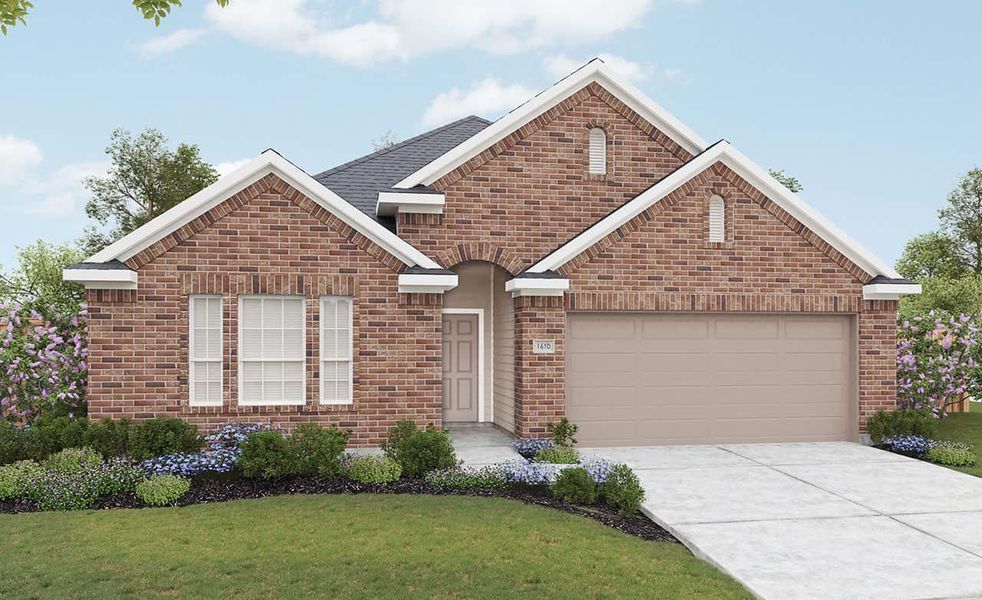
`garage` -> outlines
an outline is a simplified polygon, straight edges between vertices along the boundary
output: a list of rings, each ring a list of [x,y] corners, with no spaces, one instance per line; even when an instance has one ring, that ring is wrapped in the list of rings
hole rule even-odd
[[[567,319],[566,352],[566,408],[568,417],[579,426],[578,441],[585,446],[856,440],[856,367],[853,318],[840,315],[731,315],[683,313],[570,313]]]

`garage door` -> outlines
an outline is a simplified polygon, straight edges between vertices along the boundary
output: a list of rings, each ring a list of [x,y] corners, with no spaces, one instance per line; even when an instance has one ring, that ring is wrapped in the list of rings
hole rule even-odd
[[[856,441],[852,320],[842,316],[810,316],[583,313],[569,313],[567,322],[566,363],[567,416],[580,427],[578,438],[582,445],[631,445],[843,440]]]

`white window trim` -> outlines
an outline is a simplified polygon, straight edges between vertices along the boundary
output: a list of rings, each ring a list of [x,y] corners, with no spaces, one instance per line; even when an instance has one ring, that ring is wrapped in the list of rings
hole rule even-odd
[[[606,175],[608,159],[607,152],[607,147],[608,137],[606,131],[600,127],[591,127],[588,132],[588,171],[590,175]],[[594,170],[594,142],[595,132],[599,132],[602,137],[602,146],[597,149],[598,153],[602,155],[597,159],[602,158],[602,164],[599,170]]]
[[[354,298],[350,296],[336,295],[320,296],[319,303],[319,361],[318,365],[319,377],[319,404],[330,406],[347,406],[354,404],[353,384],[354,346],[353,342],[355,334],[353,326]],[[326,402],[324,396],[324,379],[323,366],[325,362],[342,362],[336,359],[325,359],[324,352],[324,300],[341,298],[348,299],[348,329],[350,334],[348,340],[348,402]]]
[[[486,421],[485,416],[485,365],[484,367],[485,355],[484,340],[485,336],[484,329],[484,308],[443,308],[441,314],[476,314],[478,317],[478,377],[479,381],[478,390],[478,422],[482,423]],[[492,398],[492,416],[493,414],[493,396]]]
[[[189,333],[188,344],[188,396],[189,406],[196,407],[222,407],[224,398],[224,299],[221,295],[207,294],[190,294],[188,298],[188,329]],[[194,335],[194,300],[200,298],[216,298],[219,302],[220,322],[218,359],[207,359],[195,360],[193,351],[195,342]],[[220,364],[219,375],[219,386],[222,391],[218,402],[204,402],[195,400],[194,393],[195,382],[194,378],[195,366],[196,362],[216,362]]]
[[[709,198],[708,207],[708,241],[711,243],[724,243],[726,239],[726,202],[721,196],[715,194]],[[719,216],[720,226],[718,238],[714,236],[713,222],[714,220],[714,210],[719,210]]]
[[[307,388],[307,343],[306,320],[307,312],[306,297],[297,295],[248,294],[238,295],[237,308],[237,332],[238,404],[242,406],[306,406]],[[264,402],[244,402],[244,393],[243,363],[242,354],[244,328],[242,318],[244,300],[253,298],[270,299],[285,299],[302,300],[301,331],[301,336],[303,348],[303,360],[301,386],[303,397],[300,402],[280,402],[276,403]]]

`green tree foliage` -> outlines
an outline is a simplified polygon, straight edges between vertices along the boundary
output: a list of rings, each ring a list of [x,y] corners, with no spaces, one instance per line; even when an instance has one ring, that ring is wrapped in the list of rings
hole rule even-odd
[[[62,281],[62,270],[84,259],[82,251],[69,246],[59,246],[39,240],[33,244],[18,250],[18,267],[9,273],[0,273],[0,300],[36,304],[38,308],[53,307],[71,314],[77,313],[80,305],[84,300],[84,290],[79,283]]]
[[[793,193],[798,193],[804,189],[804,187],[796,177],[787,174],[782,170],[769,169],[769,174]]]
[[[0,0],[0,33],[6,36],[8,28],[19,24],[26,24],[26,18],[30,10],[34,8],[34,4],[29,0]],[[145,19],[154,21],[155,25],[159,25],[162,19],[168,15],[173,7],[182,5],[181,0],[132,0],[132,4],[142,15]],[[224,7],[228,5],[229,0],[216,0],[218,5]]]
[[[156,129],[148,129],[133,138],[128,130],[118,129],[112,133],[110,144],[106,149],[112,164],[106,177],[89,177],[83,182],[92,195],[85,208],[87,214],[104,228],[88,227],[82,241],[87,254],[94,253],[179,203],[217,180],[218,174],[212,166],[201,159],[198,146],[181,143],[175,150],[169,150],[167,139]]]
[[[982,169],[976,168],[969,171],[961,180],[955,190],[949,194],[947,206],[939,211],[942,229],[954,242],[957,255],[968,268],[977,274],[982,274]]]
[[[929,232],[915,237],[907,243],[901,256],[896,265],[897,271],[904,277],[916,280],[938,277],[947,278],[956,278],[966,274],[967,268],[958,255],[956,243],[946,234],[939,232]]]
[[[904,296],[901,300],[899,309],[901,320],[908,320],[918,315],[925,315],[934,310],[956,315],[964,314],[978,316],[982,307],[982,276],[969,273],[960,277],[952,278],[941,276],[918,279],[924,289],[920,295]]]

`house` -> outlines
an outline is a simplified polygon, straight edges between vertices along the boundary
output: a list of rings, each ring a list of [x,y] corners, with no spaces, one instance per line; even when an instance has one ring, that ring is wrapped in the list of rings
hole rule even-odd
[[[91,320],[89,408],[91,417],[180,417],[205,428],[231,420],[257,420],[285,426],[310,421],[350,428],[356,445],[377,445],[399,418],[425,423],[491,422],[521,437],[545,436],[547,424],[565,415],[580,425],[581,444],[612,445],[761,441],[856,440],[870,414],[895,405],[895,350],[897,299],[920,289],[856,243],[724,140],[709,145],[677,119],[594,60],[495,122],[471,116],[312,176],[271,150],[66,272],[65,279],[85,283]]]

